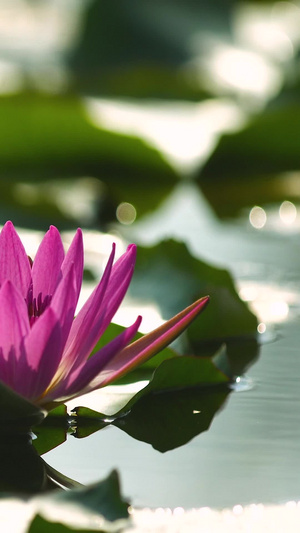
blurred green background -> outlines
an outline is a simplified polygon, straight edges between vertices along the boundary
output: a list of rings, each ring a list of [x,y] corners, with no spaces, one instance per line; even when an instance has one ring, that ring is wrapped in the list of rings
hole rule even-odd
[[[124,313],[106,334],[114,336],[120,325],[129,325],[139,313],[143,313],[143,333],[177,312],[201,296],[209,294],[212,302],[175,348],[189,355],[213,355],[221,344],[235,376],[242,376],[261,353],[260,362],[251,369],[250,381],[236,385],[250,393],[242,396],[232,394],[230,405],[221,416],[204,453],[203,469],[194,469],[194,484],[182,482],[182,470],[178,470],[178,484],[158,467],[155,483],[151,461],[150,481],[142,486],[153,487],[159,501],[150,500],[151,505],[174,505],[179,487],[186,492],[187,506],[204,504],[221,506],[244,501],[284,501],[299,497],[298,461],[299,423],[299,334],[300,124],[299,57],[300,43],[300,2],[223,0],[0,0],[0,225],[10,218],[16,226],[34,231],[37,241],[52,223],[63,231],[64,242],[77,226],[84,228],[86,266],[84,289],[92,290],[107,258],[112,240],[116,240],[119,253],[128,241],[138,243],[137,264]],[[127,447],[123,467],[141,476],[139,453],[132,443]],[[112,442],[123,452],[119,435],[107,445],[107,460],[100,459],[105,468],[114,457]],[[165,495],[176,490],[175,500],[162,502],[158,489],[163,477],[168,485]],[[187,450],[188,475],[194,451],[195,465],[201,456],[199,446]],[[182,459],[166,463],[168,472],[175,472]],[[219,400],[209,412],[212,417],[220,405]],[[204,500],[191,500],[191,493],[198,499],[202,489]],[[77,467],[78,447],[71,467]],[[169,419],[172,401],[165,406]],[[178,416],[175,405],[174,414],[176,433]],[[161,412],[161,405],[154,403],[155,412]],[[61,453],[64,467],[68,454]],[[141,414],[149,413],[144,402]],[[149,505],[148,497],[138,503]],[[137,428],[141,426],[137,407]]]
[[[283,201],[299,202],[299,164],[300,125],[299,84],[300,5],[296,2],[270,2],[170,0],[155,1],[119,0],[0,0],[0,224],[9,218],[21,226],[45,229],[52,222],[63,228],[77,226],[107,228],[112,221],[130,224],[158,206],[181,180],[193,180],[219,217],[238,216],[243,208]]]
[[[22,228],[46,231],[50,223],[62,230],[72,230],[76,227],[110,233],[139,244],[137,269],[130,293],[144,304],[154,301],[165,319],[207,292],[214,297],[201,327],[191,328],[190,339],[197,351],[198,341],[257,335],[257,321],[240,299],[241,290],[223,270],[207,267],[204,260],[229,270],[238,281],[256,278],[254,264],[264,249],[264,262],[272,266],[283,261],[282,243],[273,242],[275,248],[269,249],[269,233],[296,235],[300,226],[300,120],[299,76],[300,2],[271,2],[168,0],[153,1],[123,0],[0,0],[0,225],[9,219]],[[260,230],[266,231],[264,241],[259,238]],[[289,247],[288,254],[297,254],[296,248]],[[246,293],[242,300],[250,301]]]

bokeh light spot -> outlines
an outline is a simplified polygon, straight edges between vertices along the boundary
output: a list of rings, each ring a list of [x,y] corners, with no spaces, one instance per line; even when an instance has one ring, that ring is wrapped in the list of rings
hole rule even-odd
[[[266,331],[266,324],[263,322],[262,322],[258,324],[257,329],[258,333],[261,334],[265,333]]]
[[[258,206],[256,206],[251,209],[250,213],[249,218],[251,224],[254,228],[259,229],[263,228],[265,225],[267,220],[267,216],[265,210]]]
[[[123,224],[128,225],[132,224],[136,218],[136,211],[135,207],[131,204],[127,202],[122,202],[117,208],[116,212],[116,216],[119,222]]]
[[[282,222],[286,225],[291,225],[296,221],[297,215],[297,209],[295,205],[292,202],[288,201],[284,201],[281,205],[279,209],[279,215]]]

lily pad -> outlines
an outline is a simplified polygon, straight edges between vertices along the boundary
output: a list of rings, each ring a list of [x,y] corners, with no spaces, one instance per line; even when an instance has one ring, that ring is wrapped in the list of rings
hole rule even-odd
[[[233,180],[239,181],[249,178],[260,180],[264,177],[276,175],[281,172],[299,170],[300,131],[300,104],[291,104],[286,106],[271,107],[251,120],[247,126],[240,131],[222,136],[214,152],[199,174],[199,183]],[[251,194],[250,186],[247,191]]]
[[[200,60],[194,65],[195,46],[191,46],[191,40],[202,32],[216,33],[219,40],[221,35],[229,36],[232,2],[217,0],[209,4],[203,0],[180,0],[151,3],[133,0],[129,3],[120,1],[116,11],[114,3],[108,3],[101,0],[95,0],[88,6],[83,21],[83,29],[74,49],[69,56],[69,63],[76,87],[89,94],[129,95],[129,97],[198,99],[207,95],[208,91],[201,90],[199,71]],[[197,56],[205,54],[206,46],[199,42],[197,49]],[[189,65],[188,76],[185,67]]]
[[[29,434],[24,433],[15,435],[7,434],[1,438],[0,445],[1,466],[0,473],[0,492],[5,493],[37,493],[47,488],[47,480],[46,471],[43,460],[39,456],[32,444],[32,440]]]
[[[105,213],[108,217],[114,217],[115,209],[120,202],[128,202],[134,205],[138,215],[156,206],[179,179],[175,172],[159,152],[138,138],[115,133],[100,128],[91,123],[83,101],[74,96],[54,96],[25,93],[0,98],[0,112],[1,116],[0,133],[1,152],[0,157],[0,178],[5,186],[6,196],[11,208],[21,207],[24,215],[31,221],[33,209],[44,218],[39,203],[41,199],[47,212],[59,218],[59,209],[48,202],[46,194],[39,190],[30,197],[30,206],[26,205],[24,198],[14,187],[16,182],[29,183],[33,186],[46,180],[73,179],[77,177],[90,176],[101,180],[102,186],[99,190],[99,211],[105,203]],[[141,176],[143,183],[143,194],[140,193]],[[67,219],[61,213],[60,218],[66,223]],[[35,197],[39,198],[35,205]]]
[[[106,479],[93,485],[78,488],[67,491],[56,491],[32,498],[25,501],[18,498],[7,500],[6,495],[1,492],[0,499],[0,515],[4,511],[8,501],[17,514],[12,519],[13,528],[23,533],[43,531],[47,532],[58,531],[64,532],[71,531],[100,531],[104,533],[119,533],[128,523],[128,505],[121,496],[118,475],[116,471],[112,471]],[[7,513],[4,512],[5,519]],[[7,525],[7,519],[4,524]]]
[[[31,427],[40,423],[46,415],[46,412],[42,410],[19,395],[0,381],[0,402],[1,406],[0,419],[0,433],[16,433],[27,432]]]
[[[57,520],[61,518],[70,516],[70,512],[73,508],[75,521],[76,524],[76,515],[88,516],[90,512],[99,519],[99,523],[102,517],[103,525],[107,521],[112,522],[119,519],[123,519],[128,517],[128,504],[121,498],[119,478],[116,471],[112,471],[107,478],[100,482],[86,487],[82,487],[68,491],[59,491],[54,493],[48,498],[40,499],[41,508],[44,510],[43,515],[48,514],[50,510],[55,511],[52,516]]]
[[[154,302],[159,305],[163,318],[171,316],[200,297],[208,294],[210,298],[210,304],[196,321],[190,325],[185,334],[192,349],[189,353],[203,354],[203,341],[220,341],[235,338],[257,337],[257,319],[250,311],[245,303],[241,301],[235,289],[234,282],[228,271],[211,266],[192,256],[188,250],[185,244],[172,240],[166,240],[151,248],[139,247],[135,273],[129,291],[132,296],[143,301]]]
[[[131,411],[124,417],[116,419],[113,424],[136,439],[151,444],[154,449],[163,452],[182,446],[201,433],[208,430],[215,415],[223,405],[230,391],[223,388],[206,390],[197,388],[164,392],[158,394],[150,394],[143,397],[133,406]]]
[[[40,455],[44,454],[65,442],[67,433],[69,429],[69,419],[65,405],[61,405],[48,413],[48,415],[42,423],[35,427],[33,427],[33,432],[36,437],[33,442],[35,448]]]
[[[79,531],[78,529],[71,528],[66,525],[56,522],[49,521],[45,519],[41,516],[37,515],[32,522],[28,530],[27,529],[28,533],[41,533],[39,532],[48,533],[71,533],[75,531]],[[81,529],[80,528],[80,533],[87,533],[91,531],[91,529]]]
[[[149,384],[129,400],[127,404],[112,417],[84,407],[78,407],[73,411],[76,418],[76,431],[75,436],[82,438],[100,429],[110,423],[125,431],[135,438],[150,443],[160,451],[166,451],[182,445],[201,432],[207,430],[215,414],[221,406],[230,392],[226,385],[229,384],[232,376],[223,372],[219,367],[228,369],[225,346],[214,358],[201,358],[189,356],[178,356],[164,361],[156,370]],[[196,418],[194,414],[202,414]]]

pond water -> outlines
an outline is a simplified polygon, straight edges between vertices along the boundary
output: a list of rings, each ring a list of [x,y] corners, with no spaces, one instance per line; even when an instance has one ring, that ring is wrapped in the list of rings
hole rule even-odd
[[[216,220],[200,195],[188,185],[172,196],[159,212],[130,230],[130,238],[140,242],[153,242],[165,236],[184,238],[195,255],[228,268],[233,272],[238,286],[248,296],[266,330],[262,337],[258,360],[246,371],[246,387],[242,383],[225,398],[222,407],[213,419],[209,430],[195,436],[185,444],[163,453],[153,448],[150,444],[134,439],[119,427],[109,426],[83,439],[76,439],[70,435],[64,444],[45,454],[44,459],[54,468],[83,483],[95,481],[105,476],[114,467],[120,472],[123,493],[135,506],[192,508],[201,506],[224,507],[255,502],[280,503],[299,498],[300,444],[300,358],[299,349],[300,339],[299,316],[300,258],[297,227],[276,229],[270,224],[258,230],[251,227],[246,216],[234,221],[221,223]],[[194,396],[195,407],[193,413],[196,418],[203,414],[198,406],[202,395],[198,392]],[[182,425],[178,416],[178,429]],[[243,342],[239,348],[243,353]]]

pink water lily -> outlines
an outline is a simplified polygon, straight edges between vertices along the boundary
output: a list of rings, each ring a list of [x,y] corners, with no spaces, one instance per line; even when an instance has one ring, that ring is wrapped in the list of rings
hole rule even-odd
[[[139,328],[141,317],[105,346],[90,356],[101,336],[110,323],[126,292],[132,276],[136,257],[136,245],[130,244],[126,252],[114,264],[115,244],[113,248],[101,280],[74,319],[83,276],[83,248],[82,231],[78,229],[66,254],[58,230],[52,225],[44,237],[33,262],[31,262],[13,225],[9,220],[0,232],[0,380],[16,392],[37,405],[49,407],[53,402],[61,402],[107,385],[155,354],[177,337],[206,306],[208,298],[202,298],[152,332],[129,344]]]

